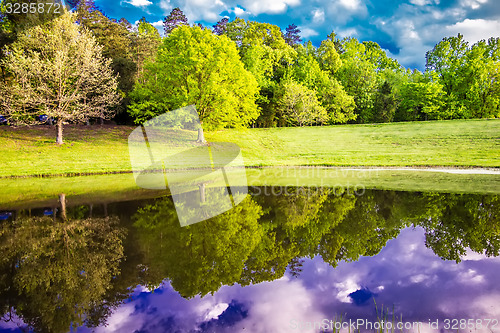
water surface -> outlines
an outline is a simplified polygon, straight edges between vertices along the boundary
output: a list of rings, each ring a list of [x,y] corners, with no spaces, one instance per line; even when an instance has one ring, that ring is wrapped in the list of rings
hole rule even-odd
[[[344,326],[344,331],[353,331],[353,322],[358,331],[374,331],[371,326],[384,322],[409,328],[402,331],[437,332],[435,325],[445,331],[491,331],[500,330],[500,287],[496,281],[500,271],[500,198],[496,195],[433,193],[293,187],[251,187],[249,196],[237,207],[221,215],[187,227],[180,227],[171,197],[165,196],[149,199],[114,202],[87,202],[75,206],[63,204],[71,199],[63,195],[48,206],[0,207],[0,309],[2,316],[0,331],[77,332],[317,332]]]

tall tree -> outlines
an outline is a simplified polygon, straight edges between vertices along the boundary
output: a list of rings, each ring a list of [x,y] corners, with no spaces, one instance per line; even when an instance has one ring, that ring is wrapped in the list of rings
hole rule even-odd
[[[187,18],[179,7],[177,7],[172,10],[168,16],[164,18],[163,24],[165,35],[166,36],[167,36],[176,28],[182,25],[189,25],[188,20]]]
[[[357,120],[362,123],[374,122],[373,111],[373,107],[374,99],[378,84],[378,79],[376,67],[366,56],[366,46],[355,39],[351,38],[346,38],[341,41],[341,47],[343,51],[341,54],[342,65],[338,71],[337,75],[342,85],[348,94],[354,97],[356,107],[354,112],[358,115]]]
[[[323,43],[319,53],[310,41],[305,47],[300,45],[295,48],[298,55],[297,61],[290,71],[295,79],[317,93],[318,99],[323,107],[327,110],[329,123],[345,123],[348,121],[356,119],[354,112],[355,105],[353,97],[348,95],[338,81],[331,73],[335,71],[334,66],[340,66],[340,58],[337,64],[334,63],[336,53],[335,49],[330,49],[331,53],[325,50]],[[321,69],[318,59],[323,62],[325,68],[330,69],[327,71]]]
[[[226,35],[238,45],[240,55],[245,66],[255,77],[259,85],[260,93],[258,97],[257,102],[262,110],[261,116],[256,121],[257,125],[269,127],[276,126],[280,120],[276,113],[276,108],[274,95],[279,84],[285,74],[288,67],[292,65],[296,58],[297,54],[295,50],[284,41],[280,27],[271,24],[247,21],[237,18],[227,24]]]
[[[263,228],[257,223],[263,213],[261,207],[248,195],[244,200],[233,209],[202,222],[184,227],[180,227],[171,198],[162,199],[139,210],[134,217],[137,233],[146,256],[146,263],[149,271],[156,272],[157,280],[151,280],[150,284],[154,286],[160,284],[164,278],[169,278],[174,289],[187,299],[199,294],[203,296],[216,291],[223,285],[231,285],[238,282],[244,269],[245,262],[263,235]],[[214,197],[221,194],[213,192]]]
[[[216,35],[222,35],[226,33],[227,28],[227,24],[229,21],[230,20],[226,17],[224,17],[214,25],[213,26],[213,33]]]
[[[15,0],[4,0],[0,2],[0,64],[7,54],[4,47],[14,42],[17,38],[18,34],[25,30],[40,24],[42,24],[62,15],[64,13],[63,2],[60,0],[51,1],[51,4],[43,0],[25,0],[21,1]],[[21,11],[14,10],[16,5],[26,3],[32,6],[36,6],[37,10],[33,13],[26,14]],[[0,66],[0,70],[2,71],[0,79],[6,80],[4,68]],[[39,11],[38,8],[43,8],[44,10]],[[58,11],[54,9],[58,7]]]
[[[138,23],[134,38],[133,39],[134,59],[137,65],[137,75],[140,79],[144,71],[144,66],[147,61],[153,61],[156,57],[158,48],[161,42],[161,38],[159,33],[157,29],[152,25],[143,17]]]
[[[118,88],[125,94],[129,93],[133,88],[136,76],[137,68],[136,60],[134,56],[134,37],[136,37],[132,32],[132,26],[127,20],[122,18],[118,21],[108,18],[95,4],[93,0],[86,0],[80,2],[77,7],[76,14],[78,24],[88,29],[102,47],[102,53],[104,57],[112,59],[111,67],[116,75],[118,75]],[[119,114],[126,110],[128,99],[124,98],[117,108],[117,113]]]
[[[12,86],[0,86],[1,94],[0,103],[13,123],[27,124],[35,122],[36,115],[44,114],[57,120],[57,144],[63,144],[63,123],[67,121],[83,121],[91,116],[105,118],[114,114],[109,107],[117,104],[121,100],[117,90],[117,80],[110,67],[111,60],[104,58],[101,53],[101,48],[92,36],[74,23],[75,15],[67,12],[66,14],[44,25],[26,30],[13,45],[7,49],[9,53],[3,64],[11,76]]]
[[[394,117],[397,105],[396,99],[393,93],[393,89],[389,83],[390,82],[384,81],[379,87],[377,92],[375,96],[374,105],[374,118],[375,122],[391,122]]]
[[[446,94],[446,106],[453,118],[470,118],[470,113],[466,106],[466,78],[462,73],[467,61],[467,56],[469,44],[460,33],[456,37],[446,37],[431,50],[426,53],[426,71],[429,73],[436,73],[440,84],[443,84],[443,89]]]
[[[284,38],[285,40],[288,45],[293,46],[300,43],[302,41],[300,37],[300,29],[294,24],[290,24],[286,29],[286,33],[285,31]]]
[[[150,63],[146,68],[144,76],[137,85],[131,96],[134,102],[130,108],[130,114],[140,123],[159,114],[188,105],[195,104],[205,128],[212,129],[216,128],[246,126],[258,117],[259,111],[255,103],[257,88],[257,83],[255,79],[244,67],[239,58],[235,44],[225,36],[215,36],[210,30],[197,27],[181,26],[173,31],[163,42],[159,50],[155,63]]]

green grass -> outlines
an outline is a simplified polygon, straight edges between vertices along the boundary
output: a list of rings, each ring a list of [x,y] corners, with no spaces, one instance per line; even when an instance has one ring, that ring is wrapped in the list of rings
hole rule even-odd
[[[455,120],[367,125],[349,125],[322,127],[283,128],[237,130],[233,129],[206,133],[206,140],[232,142],[240,146],[247,166],[321,165],[336,166],[442,166],[465,167],[500,167],[500,120]],[[65,145],[55,146],[55,128],[48,126],[25,128],[0,127],[0,154],[1,160],[0,177],[38,175],[57,175],[122,172],[131,171],[128,151],[127,138],[134,127],[122,126],[81,126],[67,125],[65,129]],[[173,151],[178,149],[175,139],[171,141]]]
[[[246,165],[319,165],[342,166],[435,166],[500,167],[500,120],[455,120],[453,121],[438,121],[365,125],[349,125],[322,127],[255,129],[244,131],[228,130],[207,134],[207,138],[216,141],[222,140],[236,143],[242,148]]]

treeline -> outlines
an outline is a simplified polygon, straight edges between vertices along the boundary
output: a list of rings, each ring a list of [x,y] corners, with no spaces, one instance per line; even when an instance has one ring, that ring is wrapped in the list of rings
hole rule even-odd
[[[494,38],[471,45],[460,36],[445,38],[426,54],[426,71],[422,72],[405,68],[392,58],[375,42],[361,42],[354,38],[339,39],[333,31],[317,48],[310,42],[301,43],[300,30],[292,24],[283,32],[278,26],[235,18],[232,22],[225,18],[212,27],[203,27],[199,24],[190,25],[181,9],[175,8],[163,21],[165,37],[161,37],[156,28],[142,18],[135,27],[124,19],[118,21],[108,18],[90,0],[76,4],[76,24],[90,32],[102,49],[102,56],[111,59],[110,67],[118,77],[117,89],[123,99],[113,107],[118,121],[139,123],[170,110],[195,103],[205,128],[295,126],[352,123],[365,123],[441,119],[500,118],[500,38]],[[8,84],[8,70],[4,60],[2,67],[3,82]],[[6,58],[6,52],[2,51],[2,58]]]

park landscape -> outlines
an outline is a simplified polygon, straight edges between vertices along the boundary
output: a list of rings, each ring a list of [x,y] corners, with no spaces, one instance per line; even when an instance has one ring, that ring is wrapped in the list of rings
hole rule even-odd
[[[5,0],[0,4],[0,121],[0,252],[0,332],[23,329],[39,332],[67,332],[73,328],[102,330],[129,303],[151,306],[154,290],[171,298],[156,306],[158,326],[148,330],[191,332],[185,322],[200,320],[191,308],[184,317],[173,309],[180,304],[211,304],[206,310],[223,309],[197,326],[198,331],[287,331],[289,320],[279,328],[261,327],[245,319],[256,310],[242,290],[258,290],[268,283],[289,288],[321,282],[342,284],[348,262],[361,273],[378,268],[384,258],[398,255],[408,242],[418,249],[400,272],[389,264],[392,274],[413,283],[403,287],[379,273],[376,280],[400,296],[392,297],[375,283],[360,282],[344,296],[347,300],[328,303],[321,297],[314,298],[314,307],[324,303],[325,308],[310,317],[294,312],[304,329],[322,313],[334,319],[348,312],[351,317],[409,315],[414,320],[443,319],[459,310],[472,314],[465,306],[446,312],[428,296],[437,293],[446,301],[461,304],[476,291],[477,302],[486,304],[488,285],[481,289],[461,275],[451,280],[449,290],[440,290],[437,285],[449,278],[449,270],[463,270],[485,286],[490,275],[499,271],[500,235],[500,37],[469,43],[462,35],[446,36],[425,54],[425,70],[406,68],[376,43],[330,33],[318,46],[300,37],[301,30],[293,23],[283,30],[276,25],[239,18],[221,18],[213,27],[188,21],[181,8],[173,8],[164,19],[161,33],[144,17],[133,24],[124,19],[109,18],[93,1],[66,2],[60,13],[47,12],[38,0],[35,13],[10,12],[15,1]],[[181,228],[168,191],[142,189],[134,182],[128,144],[129,134],[150,119],[189,105],[195,105],[203,128],[202,146],[220,142],[232,142],[242,149],[250,195],[232,210],[194,225]],[[174,151],[179,146],[175,136],[165,129],[166,145]],[[477,304],[475,314],[499,315]],[[403,295],[424,294],[416,304]],[[330,276],[309,274],[322,266]],[[455,291],[466,286],[471,293],[457,296]],[[125,320],[121,331],[129,331],[134,324]],[[417,275],[410,267],[410,261],[424,273]],[[474,317],[476,332],[489,327],[480,326]],[[159,319],[172,316],[170,324]],[[432,270],[423,263],[434,262]]]

